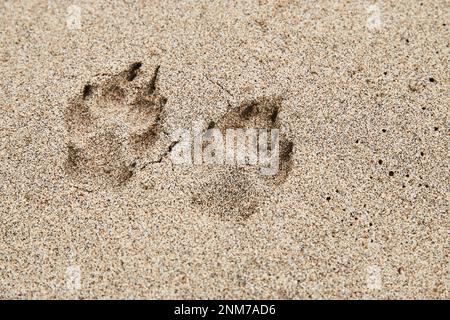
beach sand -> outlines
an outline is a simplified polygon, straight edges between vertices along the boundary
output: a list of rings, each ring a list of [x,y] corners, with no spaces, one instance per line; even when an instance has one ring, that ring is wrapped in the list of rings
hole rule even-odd
[[[48,1],[2,1],[0,14],[0,299],[17,299],[141,299],[447,299],[448,253],[448,147],[446,118],[449,105],[449,1],[291,1],[287,0],[229,1]],[[177,165],[169,158],[173,146],[172,132],[195,125],[201,129],[261,126],[280,130],[280,172],[274,177],[262,176],[255,166],[199,165]]]

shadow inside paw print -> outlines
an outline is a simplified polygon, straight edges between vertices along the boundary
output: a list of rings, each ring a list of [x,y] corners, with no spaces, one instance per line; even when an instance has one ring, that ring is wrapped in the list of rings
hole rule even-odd
[[[142,63],[137,62],[132,64],[125,70],[98,84],[90,83],[86,84],[78,95],[71,99],[65,113],[65,121],[68,133],[66,171],[73,178],[79,182],[88,184],[93,187],[120,186],[127,182],[133,175],[136,165],[136,160],[145,156],[152,152],[152,148],[159,137],[164,105],[168,101],[159,91],[157,85],[159,66],[154,70],[150,80],[145,80],[145,73],[142,69]]]

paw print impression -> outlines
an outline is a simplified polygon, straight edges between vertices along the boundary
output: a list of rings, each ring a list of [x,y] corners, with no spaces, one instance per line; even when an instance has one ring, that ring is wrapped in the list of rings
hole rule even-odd
[[[270,192],[271,188],[277,187],[286,181],[293,166],[293,158],[294,144],[290,138],[280,131],[279,148],[279,166],[278,173],[273,176],[261,176],[257,167],[252,171],[250,167],[244,168],[231,168],[216,173],[216,177],[193,192],[192,203],[199,206],[201,210],[209,215],[215,216],[236,221],[245,221],[259,211],[259,207],[265,196],[264,192]],[[246,101],[231,109],[221,118],[216,122],[211,122],[208,127],[217,127],[224,134],[226,129],[239,128],[246,129],[250,128],[261,129],[282,129],[279,115],[282,105],[282,99],[278,97],[263,97],[250,101]]]
[[[68,133],[66,171],[71,177],[80,183],[89,185],[93,187],[119,186],[125,184],[133,175],[139,159],[149,156],[155,151],[153,147],[159,136],[164,106],[168,100],[159,91],[157,86],[159,70],[158,65],[149,76],[143,69],[141,62],[130,64],[129,68],[99,83],[89,83],[84,86],[79,94],[70,100],[65,113],[65,121]]]
[[[223,132],[228,128],[254,128],[281,129],[281,123],[279,118],[279,114],[282,108],[282,98],[277,96],[275,97],[264,97],[257,99],[243,102],[238,106],[232,109],[222,118],[218,121],[217,126]],[[281,184],[286,180],[293,165],[293,153],[294,145],[293,141],[280,131],[279,148],[279,171],[273,178],[275,184]]]

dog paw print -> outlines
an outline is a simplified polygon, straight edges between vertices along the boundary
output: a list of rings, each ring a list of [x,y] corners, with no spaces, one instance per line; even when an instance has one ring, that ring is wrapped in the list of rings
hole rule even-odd
[[[264,191],[280,185],[286,181],[293,166],[294,142],[284,134],[280,133],[279,142],[279,165],[278,172],[273,176],[261,176],[258,170],[252,173],[246,168],[239,167],[217,172],[214,178],[193,192],[192,203],[199,206],[207,214],[237,221],[245,221],[259,210]],[[231,109],[220,119],[216,122],[211,122],[207,128],[219,128],[224,136],[226,129],[236,128],[247,129],[280,129],[281,125],[279,117],[282,106],[282,99],[278,97],[265,97],[250,101],[246,101]]]
[[[124,184],[133,176],[138,159],[148,156],[154,151],[153,147],[159,136],[164,106],[168,100],[159,92],[157,84],[159,71],[159,66],[155,68],[151,76],[146,78],[146,73],[142,68],[142,63],[138,62],[130,64],[129,68],[99,83],[87,83],[78,95],[71,99],[65,113],[65,121],[68,133],[66,170],[69,175],[80,183],[90,185],[94,187],[119,186]]]
[[[246,129],[253,128],[276,129],[280,130],[281,126],[279,115],[282,108],[282,97],[263,97],[258,99],[243,102],[238,106],[230,110],[224,117],[220,119],[216,125],[222,132],[228,128],[241,128]],[[276,175],[270,178],[278,185],[283,183],[287,178],[292,168],[293,162],[292,158],[293,154],[294,145],[292,140],[284,134],[280,134],[279,144],[279,169]]]

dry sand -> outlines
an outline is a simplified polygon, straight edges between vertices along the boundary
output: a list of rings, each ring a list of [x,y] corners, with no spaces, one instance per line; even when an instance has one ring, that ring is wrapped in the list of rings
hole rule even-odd
[[[449,104],[449,2],[444,0],[405,1],[112,1],[3,1],[0,10],[0,298],[272,298],[276,299],[323,298],[447,298],[448,237],[447,194],[448,147],[446,118]],[[205,129],[212,121],[219,127],[269,123],[268,118],[236,119],[240,111],[249,104],[278,109],[273,128],[280,128],[285,149],[281,173],[274,179],[263,177],[253,168],[173,165],[167,154],[171,145],[170,132],[201,120]]]

